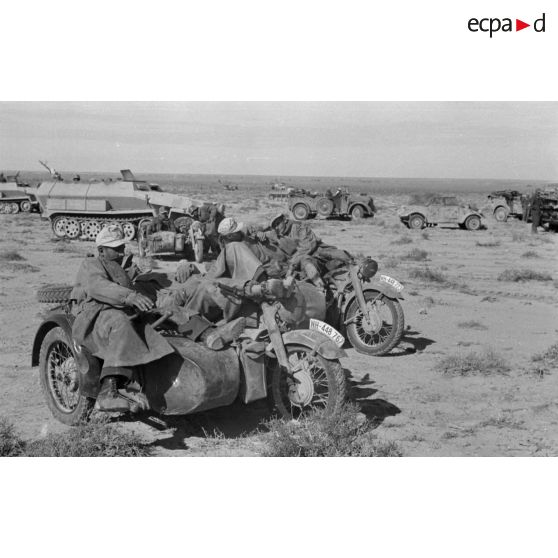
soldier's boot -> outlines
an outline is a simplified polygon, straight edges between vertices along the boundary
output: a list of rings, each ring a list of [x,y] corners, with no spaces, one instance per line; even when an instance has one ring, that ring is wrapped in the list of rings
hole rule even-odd
[[[216,350],[222,349],[227,344],[235,340],[239,337],[246,327],[246,320],[243,316],[214,329],[208,330],[202,334],[202,339],[204,339],[206,345],[209,349]]]
[[[324,290],[325,288],[324,283],[320,275],[318,270],[312,263],[308,262],[304,264],[304,270],[308,278],[318,289]]]
[[[119,394],[117,387],[117,376],[107,376],[103,378],[101,385],[101,389],[97,397],[97,402],[99,410],[105,412],[125,412],[130,411],[130,402]]]

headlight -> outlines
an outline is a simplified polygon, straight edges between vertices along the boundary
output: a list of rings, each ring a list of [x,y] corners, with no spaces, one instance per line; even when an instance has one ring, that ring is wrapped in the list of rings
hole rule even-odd
[[[371,278],[376,274],[378,269],[378,265],[376,261],[368,257],[362,263],[359,269],[359,273],[364,280],[367,280]]]

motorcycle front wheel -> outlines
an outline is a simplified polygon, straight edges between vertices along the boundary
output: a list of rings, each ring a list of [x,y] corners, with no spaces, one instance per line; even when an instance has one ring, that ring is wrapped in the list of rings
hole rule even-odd
[[[402,338],[404,327],[404,315],[402,307],[398,300],[391,299],[374,290],[365,290],[363,294],[367,303],[371,310],[376,313],[377,324],[371,327],[367,324],[356,299],[350,303],[345,314],[346,332],[350,344],[359,352],[370,355],[379,356],[385,355],[395,348]]]
[[[286,419],[298,419],[320,409],[327,415],[331,415],[339,411],[346,398],[347,390],[347,384],[344,372],[338,360],[328,360],[314,352],[312,348],[302,345],[286,345],[286,351],[293,374],[290,379],[284,370],[276,365],[270,371],[270,387],[272,403],[275,409]]]
[[[81,395],[79,387],[80,376],[76,359],[66,332],[60,327],[55,327],[48,332],[44,338],[41,347],[39,361],[39,370],[41,387],[48,406],[55,418],[66,425],[75,426],[87,420],[94,406],[94,400]]]

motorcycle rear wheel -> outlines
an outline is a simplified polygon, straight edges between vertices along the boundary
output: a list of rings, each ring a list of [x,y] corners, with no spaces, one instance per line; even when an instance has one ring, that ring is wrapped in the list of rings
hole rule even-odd
[[[290,390],[285,371],[276,365],[270,371],[270,388],[272,404],[282,417],[289,420],[301,418],[308,415],[317,410],[324,410],[326,415],[332,415],[339,411],[347,396],[347,383],[344,372],[338,360],[327,360],[318,354],[314,354],[312,348],[302,345],[287,345],[286,349],[288,358],[294,373],[294,390]]]
[[[350,303],[345,315],[345,321],[357,318],[346,326],[346,332],[349,342],[358,352],[370,355],[379,356],[387,354],[397,346],[402,338],[404,327],[404,313],[399,301],[391,299],[373,290],[365,290],[363,294],[367,302],[378,298],[376,304],[380,304],[388,311],[383,313],[391,316],[391,323],[386,322],[382,314],[382,328],[376,333],[366,331],[363,317],[356,298]]]
[[[39,359],[39,371],[41,387],[50,411],[57,420],[69,426],[76,426],[88,420],[94,405],[95,400],[81,395],[79,387],[80,376],[78,367],[71,343],[65,331],[60,327],[55,327],[48,332],[42,342]]]

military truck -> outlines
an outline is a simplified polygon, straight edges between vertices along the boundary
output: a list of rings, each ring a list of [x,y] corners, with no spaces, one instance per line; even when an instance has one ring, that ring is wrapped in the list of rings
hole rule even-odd
[[[525,195],[515,190],[503,190],[501,191],[495,191],[488,195],[488,199],[490,200],[490,208],[496,221],[504,222],[510,217],[521,219],[523,218],[524,204],[523,202]]]
[[[0,174],[0,213],[5,214],[16,214],[20,212],[26,212],[39,211],[39,205],[35,193],[36,188],[31,187],[19,179],[19,172],[14,175],[8,175]]]
[[[477,230],[481,228],[483,214],[468,204],[461,203],[455,196],[443,196],[437,195],[432,197],[424,204],[414,204],[407,206],[403,206],[398,210],[398,215],[402,223],[411,229],[421,229],[428,226],[436,226],[439,224],[456,224],[461,228],[469,230]]]
[[[45,163],[41,162],[50,172],[52,179],[41,183],[37,190],[37,198],[41,209],[42,217],[50,219],[53,232],[59,238],[94,240],[101,228],[107,224],[116,223],[122,226],[127,241],[136,238],[138,225],[142,220],[157,215],[159,208],[168,208],[171,219],[188,214],[202,203],[184,196],[163,192],[159,186],[136,178],[129,169],[121,170],[121,178],[115,180],[111,178],[99,180],[65,182],[59,173]]]
[[[296,220],[304,220],[318,216],[325,218],[333,216],[344,217],[349,216],[354,219],[358,219],[366,217],[373,217],[375,209],[372,197],[366,194],[350,194],[347,188],[338,188],[334,194],[329,191],[322,193],[305,191],[301,192],[294,191],[289,193],[288,200],[289,208]]]

